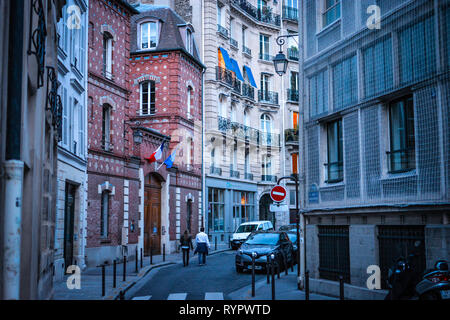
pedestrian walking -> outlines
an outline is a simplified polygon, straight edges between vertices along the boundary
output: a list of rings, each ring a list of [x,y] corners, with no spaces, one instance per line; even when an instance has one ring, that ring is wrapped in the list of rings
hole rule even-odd
[[[189,264],[189,255],[190,249],[194,249],[193,246],[192,242],[192,238],[189,234],[187,230],[185,230],[184,234],[181,236],[180,241],[183,257],[183,263],[184,267],[188,266]]]
[[[199,255],[199,265],[205,265],[206,263],[206,255],[208,254],[208,250],[210,246],[208,235],[204,232],[204,227],[200,227],[200,234],[199,232],[196,236],[196,247],[194,253],[194,254],[198,253]]]

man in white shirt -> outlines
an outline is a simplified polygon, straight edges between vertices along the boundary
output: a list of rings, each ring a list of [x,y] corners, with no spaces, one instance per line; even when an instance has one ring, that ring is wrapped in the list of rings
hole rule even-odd
[[[194,253],[198,253],[199,255],[199,265],[205,265],[206,263],[206,255],[208,254],[208,250],[210,246],[208,235],[204,232],[204,227],[200,227],[200,234],[199,232],[196,236],[196,248]]]

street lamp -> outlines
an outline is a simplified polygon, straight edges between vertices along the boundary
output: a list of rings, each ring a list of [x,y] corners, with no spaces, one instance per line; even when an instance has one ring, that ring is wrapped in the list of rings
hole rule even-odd
[[[138,129],[133,131],[133,140],[136,145],[138,145],[142,144],[143,140],[143,133]]]
[[[284,54],[283,51],[283,46],[286,42],[285,38],[294,37],[298,36],[300,34],[294,33],[291,34],[283,35],[277,37],[276,42],[280,47],[280,50],[276,57],[275,57],[273,61],[275,70],[278,75],[282,76],[286,73],[288,64],[288,60]]]

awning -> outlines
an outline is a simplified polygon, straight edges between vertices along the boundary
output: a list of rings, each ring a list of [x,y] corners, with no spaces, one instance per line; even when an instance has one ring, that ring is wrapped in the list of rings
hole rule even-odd
[[[246,66],[244,66],[244,68],[246,72],[251,85],[255,88],[257,88],[256,82],[255,82],[252,72],[250,68]]]
[[[233,65],[230,60],[230,58],[228,52],[224,49],[225,48],[219,47],[219,67],[221,63],[220,59],[222,58],[225,65],[225,68],[231,71],[234,71]],[[222,65],[221,67],[223,67]]]
[[[233,71],[235,72],[236,76],[239,80],[244,81],[243,77],[241,73],[239,65],[237,61],[231,58],[230,59],[230,60],[233,66]]]

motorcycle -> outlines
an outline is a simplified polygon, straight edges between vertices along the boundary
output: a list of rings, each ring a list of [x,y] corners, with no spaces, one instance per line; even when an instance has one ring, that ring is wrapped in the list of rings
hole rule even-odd
[[[450,299],[450,275],[448,266],[448,262],[444,260],[440,260],[435,263],[434,269],[425,271],[422,281],[419,282],[416,287],[416,291],[417,295],[420,300],[445,300]]]

